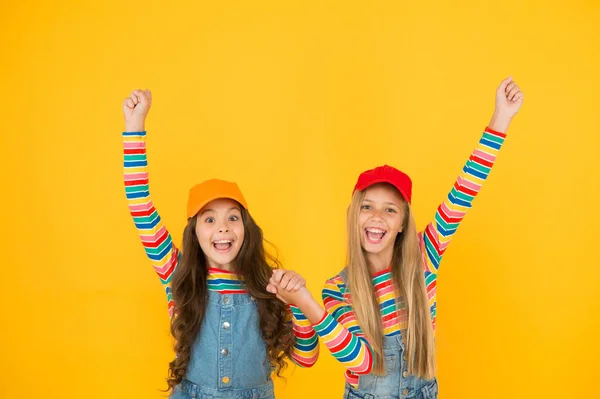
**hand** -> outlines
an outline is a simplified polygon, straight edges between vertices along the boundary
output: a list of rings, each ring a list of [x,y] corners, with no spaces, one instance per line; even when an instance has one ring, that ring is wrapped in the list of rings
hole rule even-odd
[[[293,271],[288,271],[281,269],[275,269],[266,288],[270,292],[274,294],[285,303],[294,303],[303,296],[298,294],[304,287],[305,289],[306,284],[305,280],[297,273]]]
[[[294,305],[304,311],[305,305],[314,300],[311,294],[306,287],[302,287],[296,292],[289,292],[285,290],[278,290],[275,285],[269,284],[267,287],[267,291],[274,293],[278,299],[285,303],[285,304]]]
[[[152,95],[150,90],[134,90],[129,97],[124,100],[123,105],[123,111],[125,119],[126,131],[131,132],[145,131],[145,120],[152,104]]]
[[[502,132],[506,131],[513,117],[520,109],[522,105],[524,96],[523,92],[520,91],[520,87],[510,77],[502,81],[496,92],[495,112],[489,125],[491,129]]]
[[[288,271],[280,269],[275,269],[266,288],[268,292],[275,294],[281,301],[287,304],[292,304],[298,307],[311,323],[316,324],[322,320],[326,312],[318,302],[313,297],[306,287],[305,281],[300,275],[293,271]]]

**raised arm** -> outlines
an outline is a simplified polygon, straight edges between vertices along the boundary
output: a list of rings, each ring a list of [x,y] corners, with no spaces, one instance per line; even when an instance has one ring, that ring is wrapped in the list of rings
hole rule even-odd
[[[169,316],[172,317],[174,312],[174,304],[171,291],[171,280],[179,259],[179,252],[172,241],[172,237],[165,227],[151,199],[149,187],[146,147],[145,119],[151,104],[151,93],[136,90],[124,101],[123,108],[125,117],[126,131],[122,133],[124,161],[124,185],[129,209],[147,256],[159,277],[167,295]]]
[[[512,119],[520,108],[523,100],[523,94],[511,77],[501,83],[496,92],[496,108],[489,125],[484,131],[475,149],[469,157],[447,196],[438,208],[433,219],[421,234],[426,255],[426,271],[436,274],[444,254],[451,240],[468,210],[472,207],[472,203],[486,180],[493,166],[506,137],[506,131]]]
[[[506,137],[506,132],[514,116],[519,110],[523,101],[523,94],[511,77],[502,81],[496,92],[496,106],[495,111],[488,126],[484,131],[475,149],[469,157],[462,169],[460,174],[443,202],[438,207],[433,219],[419,235],[421,245],[424,255],[424,271],[432,321],[434,330],[436,322],[436,283],[439,267],[446,250],[452,238],[487,178],[494,164]]]

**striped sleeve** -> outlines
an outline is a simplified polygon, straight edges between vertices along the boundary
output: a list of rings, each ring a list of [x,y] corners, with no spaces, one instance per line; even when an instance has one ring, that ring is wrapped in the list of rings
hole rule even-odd
[[[461,221],[472,206],[472,202],[477,195],[488,176],[493,166],[506,137],[506,134],[486,128],[477,146],[467,161],[447,197],[437,209],[433,220],[419,236],[424,254],[425,272],[425,278],[433,323],[435,328],[436,304],[436,280],[439,267],[444,254]]]
[[[292,360],[298,365],[302,367],[312,367],[317,361],[319,354],[318,336],[309,321],[299,308],[293,305],[289,305],[288,310],[288,321],[292,323],[293,332],[295,337],[295,343],[292,352]]]
[[[351,306],[345,300],[343,294],[345,285],[339,276],[326,282],[322,295],[326,311],[322,320],[313,327],[335,358],[339,361],[351,372],[355,374],[367,374],[371,372],[373,364],[372,350],[359,326]]]
[[[150,198],[146,152],[146,132],[124,132],[122,136],[124,157],[124,181],[126,196],[130,213],[139,235],[147,256],[159,277],[167,295],[169,316],[172,317],[175,309],[171,288],[171,280],[180,256],[179,251],[173,244],[171,235],[166,229]]]

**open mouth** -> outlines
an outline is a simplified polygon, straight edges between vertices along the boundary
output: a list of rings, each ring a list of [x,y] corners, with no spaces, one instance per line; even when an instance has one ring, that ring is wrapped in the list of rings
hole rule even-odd
[[[387,233],[388,232],[384,230],[379,228],[369,227],[365,229],[365,236],[367,241],[371,244],[379,244]]]
[[[225,253],[229,251],[231,249],[233,241],[231,240],[217,240],[212,242],[213,246],[217,251],[221,253]]]

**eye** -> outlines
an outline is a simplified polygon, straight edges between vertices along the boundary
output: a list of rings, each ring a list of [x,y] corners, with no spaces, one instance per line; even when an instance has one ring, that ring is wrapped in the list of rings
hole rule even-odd
[[[395,209],[391,208],[387,208],[386,211],[386,212],[391,213],[397,213]]]
[[[234,221],[238,221],[240,219],[239,216],[235,215],[233,215],[229,217],[229,220],[233,222]]]
[[[213,217],[209,217],[205,219],[205,223],[212,223],[214,222],[214,218]]]
[[[371,208],[371,206],[369,205],[362,205],[361,208],[361,210],[370,210]]]

